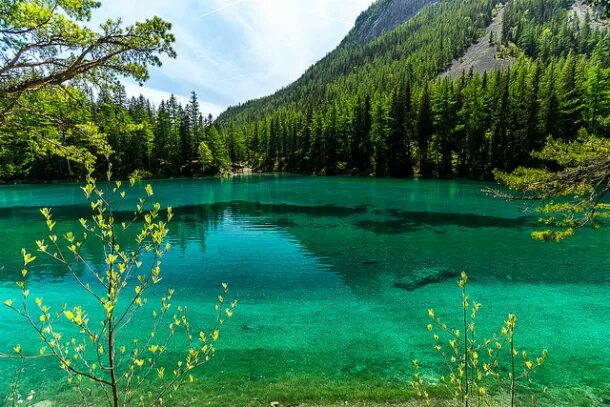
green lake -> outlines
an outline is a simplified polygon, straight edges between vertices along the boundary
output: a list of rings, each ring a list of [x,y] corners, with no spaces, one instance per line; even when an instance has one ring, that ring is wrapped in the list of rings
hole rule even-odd
[[[519,204],[495,200],[481,192],[487,184],[466,181],[398,180],[349,177],[315,177],[284,175],[266,175],[223,179],[153,181],[156,199],[164,207],[173,206],[176,216],[168,236],[173,248],[163,263],[163,287],[176,289],[174,304],[188,305],[191,318],[204,326],[212,324],[214,302],[222,281],[230,283],[230,297],[240,300],[234,316],[222,329],[217,357],[201,371],[199,379],[186,393],[197,398],[196,405],[268,405],[270,401],[400,399],[408,393],[412,359],[420,359],[425,375],[440,366],[427,328],[429,307],[454,325],[459,324],[460,300],[455,278],[409,290],[394,286],[396,281],[431,270],[466,271],[471,278],[470,296],[483,304],[477,330],[486,336],[501,326],[508,313],[518,314],[517,346],[533,353],[548,348],[549,361],[534,377],[535,388],[549,387],[549,395],[556,405],[593,405],[608,402],[610,388],[610,232],[585,230],[562,244],[534,242],[529,235],[536,226],[536,215]],[[47,235],[38,208],[52,207],[60,230],[79,230],[77,219],[88,214],[83,195],[76,184],[0,186],[0,299],[17,298],[21,247],[35,252],[35,241]],[[42,296],[52,305],[87,303],[71,278],[39,256],[30,276],[32,297]],[[26,363],[27,373],[21,387],[36,390],[35,400],[62,398],[68,387],[56,366],[40,361]],[[9,351],[17,342],[26,350],[38,351],[36,337],[6,308],[0,319],[0,351]],[[18,363],[0,359],[1,394],[6,394]],[[134,336],[140,331],[136,323],[129,328]]]

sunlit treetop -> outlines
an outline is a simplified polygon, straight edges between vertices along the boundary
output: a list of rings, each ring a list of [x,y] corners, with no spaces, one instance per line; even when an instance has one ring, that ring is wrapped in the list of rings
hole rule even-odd
[[[120,19],[107,20],[94,30],[89,22],[93,11],[100,6],[100,2],[88,0],[0,0],[0,110],[0,118],[11,110],[19,97],[24,93],[51,86],[61,86],[67,82],[76,83],[80,81],[90,84],[101,84],[115,81],[120,76],[132,77],[141,82],[148,78],[148,66],[161,66],[161,55],[175,57],[176,53],[172,46],[175,39],[171,31],[171,24],[157,17],[130,25],[124,25]]]
[[[546,169],[519,168],[512,173],[496,172],[497,181],[520,193],[513,195],[504,195],[504,197],[528,200],[539,202],[537,209],[544,216],[540,221],[550,229],[532,233],[535,238],[548,241],[553,240],[560,241],[572,235],[578,229],[587,226],[599,229],[601,220],[610,216],[610,206],[607,202],[607,196],[610,191],[610,140],[605,138],[590,136],[581,132],[577,140],[570,142],[564,142],[550,139],[543,150],[535,154],[536,158],[560,168],[559,172]],[[496,195],[502,195],[496,191]]]

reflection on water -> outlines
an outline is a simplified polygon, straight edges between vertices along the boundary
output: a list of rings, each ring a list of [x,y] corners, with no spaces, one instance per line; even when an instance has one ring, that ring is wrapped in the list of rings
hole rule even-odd
[[[555,386],[584,386],[601,390],[610,371],[610,353],[605,332],[609,289],[608,234],[587,231],[561,245],[533,242],[529,235],[536,219],[511,203],[496,201],[481,193],[482,184],[456,181],[414,181],[286,176],[257,176],[249,178],[155,181],[156,198],[164,206],[173,205],[175,214],[169,238],[174,248],[164,262],[164,285],[176,288],[177,298],[203,319],[209,314],[219,281],[229,281],[241,304],[226,333],[215,374],[230,382],[264,387],[272,382],[308,380],[363,386],[369,380],[395,381],[405,386],[409,372],[408,359],[416,358],[433,367],[435,354],[429,351],[425,310],[431,305],[456,318],[457,294],[452,276],[465,269],[473,279],[472,295],[484,304],[482,330],[498,326],[509,311],[519,314],[523,337],[534,348],[548,347],[551,357],[548,368],[540,373],[539,382]],[[0,187],[0,226],[5,244],[0,246],[1,298],[14,295],[13,281],[19,277],[19,249],[46,234],[36,207],[52,205],[59,231],[78,230],[77,219],[88,214],[75,185]],[[57,303],[76,301],[62,272],[41,261],[33,270],[34,286]],[[95,263],[101,256],[96,246],[86,249],[85,256]],[[16,330],[13,320],[0,321],[0,330]],[[0,347],[12,347],[12,341],[0,338]],[[118,221],[132,215],[126,210],[117,214]],[[58,376],[46,375],[41,380],[52,383]],[[603,363],[588,359],[593,351]]]

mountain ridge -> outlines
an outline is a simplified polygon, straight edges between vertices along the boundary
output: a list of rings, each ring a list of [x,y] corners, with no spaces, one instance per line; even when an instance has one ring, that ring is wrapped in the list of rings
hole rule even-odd
[[[414,0],[381,0],[374,3],[357,17],[354,27],[350,31],[341,44],[353,42],[361,44],[365,44],[371,41],[387,32],[391,31],[405,22],[416,14],[422,7],[421,2]],[[425,3],[432,4],[438,0],[432,0]]]
[[[227,122],[227,118],[242,111],[252,104],[264,103],[275,97],[279,97],[306,82],[311,81],[313,77],[319,76],[318,69],[341,53],[349,53],[352,48],[365,46],[398,28],[420,12],[424,7],[435,4],[438,0],[378,0],[358,16],[354,26],[342,41],[331,51],[317,62],[313,64],[296,80],[290,84],[281,88],[272,94],[249,100],[229,108],[219,115],[217,123],[222,124]],[[351,67],[342,67],[343,71],[348,71]]]

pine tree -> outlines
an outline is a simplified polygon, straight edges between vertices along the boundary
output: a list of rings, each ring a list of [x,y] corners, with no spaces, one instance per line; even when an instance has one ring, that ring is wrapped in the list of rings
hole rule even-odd
[[[557,137],[567,140],[575,138],[577,130],[580,128],[583,116],[584,102],[578,79],[577,60],[573,53],[570,53],[565,61],[560,80],[559,114],[560,118],[559,130]]]
[[[412,176],[413,169],[413,165],[411,157],[411,143],[409,131],[409,121],[411,117],[411,86],[408,84],[398,88],[392,95],[391,100],[389,135],[388,139],[389,171],[389,175],[396,177]]]
[[[420,175],[424,177],[431,177],[433,174],[433,166],[429,156],[429,152],[430,144],[434,131],[433,114],[431,105],[429,85],[425,84],[423,89],[419,104],[416,127],[416,138],[418,150],[418,163]]]
[[[605,120],[610,112],[610,69],[602,65],[603,58],[608,52],[606,46],[601,44],[595,49],[591,58],[590,66],[588,71],[586,84],[588,101],[587,118],[589,126],[594,134],[599,134],[603,129]]]
[[[386,176],[388,173],[388,149],[389,117],[387,106],[387,101],[382,97],[378,96],[373,99],[371,110],[371,128],[369,137],[373,148],[373,154],[371,158],[371,168],[377,176]]]
[[[436,88],[436,92],[433,109],[434,113],[434,126],[436,130],[435,142],[433,146],[433,152],[436,157],[436,165],[438,176],[445,177],[451,175],[453,167],[452,164],[452,154],[454,143],[453,138],[457,121],[456,101],[453,89],[453,85],[449,78],[445,78]]]
[[[166,175],[167,173],[167,167],[170,157],[170,148],[171,126],[170,117],[164,101],[162,101],[159,107],[157,114],[154,133],[155,141],[153,151],[152,167],[155,173]]]

